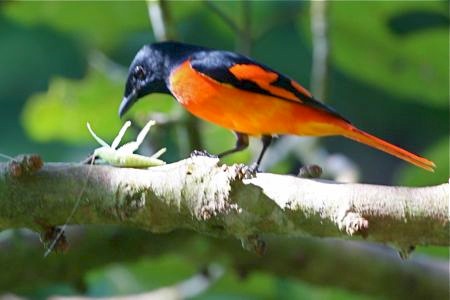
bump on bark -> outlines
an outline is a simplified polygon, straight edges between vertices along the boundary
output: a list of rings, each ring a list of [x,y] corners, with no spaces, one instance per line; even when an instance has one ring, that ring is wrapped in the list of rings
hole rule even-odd
[[[42,228],[42,232],[40,232],[39,236],[40,240],[43,244],[45,249],[50,253],[55,251],[56,253],[60,252],[64,253],[68,251],[69,247],[70,247],[66,237],[65,233],[62,228],[61,228],[47,224],[44,220],[40,219],[36,219],[36,223]]]
[[[318,178],[322,175],[323,171],[321,167],[313,164],[314,165],[306,165],[300,168],[298,173],[297,176],[301,178]]]
[[[365,238],[368,236],[369,223],[368,220],[363,217],[358,213],[354,212],[350,210],[345,210],[342,214],[338,221],[338,226],[341,231],[345,231],[348,235],[352,236],[358,234]]]
[[[8,163],[8,172],[12,178],[19,178],[23,176],[28,176],[33,174],[42,168],[43,164],[43,160],[39,155],[35,154],[27,154],[23,155],[20,155],[16,157]]]

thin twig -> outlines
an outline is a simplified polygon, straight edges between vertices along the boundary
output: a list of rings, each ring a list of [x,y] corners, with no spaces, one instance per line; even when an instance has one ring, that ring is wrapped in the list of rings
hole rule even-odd
[[[154,36],[157,41],[164,41],[168,39],[167,26],[166,26],[164,18],[160,0],[147,0],[147,5],[149,17],[150,22],[153,29]]]
[[[239,52],[245,55],[251,55],[252,39],[251,16],[251,2],[249,1],[244,0],[241,2],[242,6],[242,32],[238,37],[238,46],[237,48]]]
[[[311,91],[314,96],[323,101],[326,97],[328,77],[329,51],[328,32],[328,23],[327,18],[328,4],[326,0],[320,1],[313,1],[310,3],[311,19],[311,27],[313,43],[312,67],[311,80]]]
[[[238,24],[231,18],[226,14],[215,4],[212,1],[208,0],[204,0],[204,2],[205,6],[218,16],[221,20],[229,26],[236,34],[240,36],[244,36],[245,34]]]

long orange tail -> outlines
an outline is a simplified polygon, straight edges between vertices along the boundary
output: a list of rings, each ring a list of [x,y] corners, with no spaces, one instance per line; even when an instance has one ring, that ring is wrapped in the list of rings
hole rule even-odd
[[[389,143],[383,140],[358,129],[351,125],[349,123],[341,134],[346,137],[351,139],[378,149],[385,152],[404,160],[419,167],[431,172],[434,172],[435,164],[429,160],[409,152],[399,147]]]

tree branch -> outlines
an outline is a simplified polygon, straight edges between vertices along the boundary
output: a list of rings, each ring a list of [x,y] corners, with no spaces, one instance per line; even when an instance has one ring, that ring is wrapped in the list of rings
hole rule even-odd
[[[109,166],[91,166],[75,164],[47,164],[32,174],[17,171],[17,164],[0,164],[0,228],[25,227],[41,231],[42,224],[63,224],[79,197],[81,188],[87,180],[86,187],[82,194],[80,207],[72,219],[74,224],[126,224],[156,232],[166,232],[180,228],[186,228],[205,234],[220,236],[229,235],[251,243],[258,240],[255,236],[266,234],[293,236],[348,237],[357,233],[372,241],[393,243],[403,248],[413,245],[449,245],[448,184],[421,188],[394,187],[358,184],[342,184],[318,180],[308,180],[289,176],[262,173],[251,179],[244,179],[243,169],[238,166],[218,166],[218,159],[203,157],[195,157],[175,163],[147,170],[114,168]]]
[[[0,294],[5,292],[16,293],[48,284],[55,281],[62,282],[69,282],[81,292],[87,289],[83,280],[86,272],[116,263],[123,263],[139,261],[150,257],[154,259],[166,255],[175,255],[199,269],[203,266],[213,263],[222,265],[227,273],[234,271],[244,279],[256,271],[304,281],[314,285],[345,288],[352,291],[386,299],[446,299],[449,294],[449,278],[448,261],[414,254],[406,261],[400,259],[397,254],[388,247],[367,243],[334,239],[300,238],[270,238],[268,242],[270,246],[265,255],[260,257],[242,249],[235,240],[211,238],[182,230],[162,235],[128,228],[111,226],[89,227],[86,233],[78,227],[69,229],[67,234],[71,242],[71,249],[64,255],[53,255],[45,259],[39,259],[44,251],[36,236],[16,237],[0,242],[0,265],[15,272],[0,272]]]

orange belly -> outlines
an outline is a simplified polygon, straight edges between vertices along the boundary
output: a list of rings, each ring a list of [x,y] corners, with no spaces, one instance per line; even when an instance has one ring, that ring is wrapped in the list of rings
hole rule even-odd
[[[177,100],[190,112],[196,116],[225,128],[250,135],[273,134],[287,134],[321,136],[339,134],[341,120],[327,113],[312,107],[292,101],[285,100],[275,97],[241,90],[229,84],[221,83],[193,69],[187,60],[170,75],[170,90]]]

